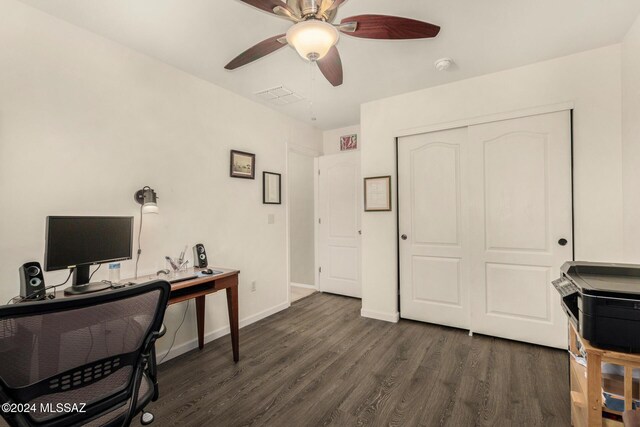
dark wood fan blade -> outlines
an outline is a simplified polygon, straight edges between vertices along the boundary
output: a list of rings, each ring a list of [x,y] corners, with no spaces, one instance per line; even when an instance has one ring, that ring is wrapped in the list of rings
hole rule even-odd
[[[357,24],[356,30],[352,32],[344,31],[344,33],[355,37],[375,39],[412,39],[431,38],[436,36],[440,32],[440,27],[426,22],[411,19],[384,15],[361,15],[342,19],[341,24],[356,22]]]
[[[334,45],[327,55],[321,59],[317,61],[318,67],[322,73],[333,86],[340,86],[343,82],[343,69],[341,59],[337,49]]]
[[[286,42],[278,41],[286,35],[281,33],[281,35],[275,36],[265,40],[250,48],[239,55],[224,67],[226,70],[232,70],[252,62],[265,56],[287,45]]]
[[[288,5],[279,0],[239,0],[247,4],[267,12],[274,14],[274,8],[279,6],[288,11],[293,15],[295,15],[293,11],[289,7]]]

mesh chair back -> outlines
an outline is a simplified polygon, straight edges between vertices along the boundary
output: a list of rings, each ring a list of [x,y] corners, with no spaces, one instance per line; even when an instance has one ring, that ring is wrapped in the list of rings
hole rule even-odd
[[[33,404],[40,410],[29,413],[29,417],[36,422],[47,421],[63,415],[54,411],[58,404],[85,404],[88,409],[120,393],[119,402],[128,400],[137,365],[150,340],[151,335],[160,329],[170,290],[170,285],[162,280],[119,290],[51,301],[20,304],[0,308],[0,384],[5,393],[15,402]]]

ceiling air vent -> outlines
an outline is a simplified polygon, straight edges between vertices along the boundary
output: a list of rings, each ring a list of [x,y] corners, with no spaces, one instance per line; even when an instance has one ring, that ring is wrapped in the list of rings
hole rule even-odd
[[[277,87],[257,92],[255,95],[264,101],[268,102],[274,105],[282,106],[295,103],[300,101],[304,99],[304,98],[283,86],[279,86]]]

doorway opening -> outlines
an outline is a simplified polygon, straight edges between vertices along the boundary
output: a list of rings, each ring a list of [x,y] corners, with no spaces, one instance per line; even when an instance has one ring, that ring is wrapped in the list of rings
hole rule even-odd
[[[290,148],[288,154],[288,168],[287,180],[289,201],[288,206],[289,228],[289,294],[290,302],[296,301],[317,292],[316,269],[315,265],[316,253],[315,223],[316,195],[316,154],[309,152]]]

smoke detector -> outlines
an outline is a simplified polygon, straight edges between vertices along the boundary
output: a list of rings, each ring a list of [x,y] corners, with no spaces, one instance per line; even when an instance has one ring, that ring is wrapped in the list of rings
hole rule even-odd
[[[454,61],[450,58],[446,57],[437,60],[434,65],[437,70],[442,72],[443,71],[447,71],[454,63]]]

